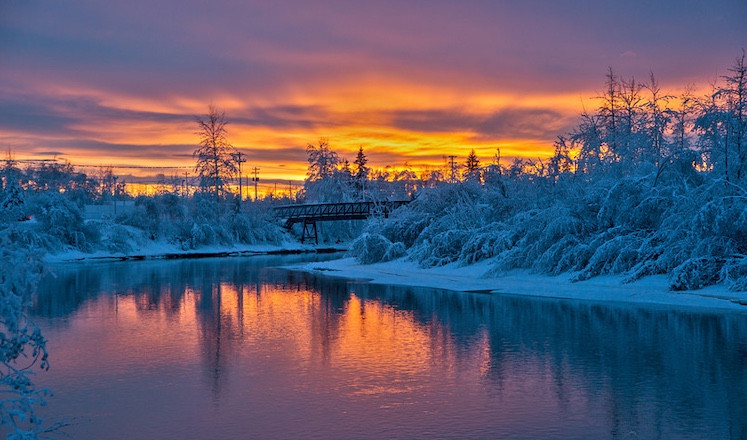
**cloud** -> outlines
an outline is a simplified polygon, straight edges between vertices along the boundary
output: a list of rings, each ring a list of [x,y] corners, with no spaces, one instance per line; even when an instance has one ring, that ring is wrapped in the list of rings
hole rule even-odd
[[[69,132],[69,127],[76,119],[65,114],[51,111],[45,103],[40,101],[17,101],[15,102],[5,99],[0,101],[0,130],[7,132],[25,133],[29,132],[38,134],[51,136]]]
[[[489,114],[475,114],[456,109],[419,111],[413,110],[405,110],[393,112],[391,116],[392,125],[397,128],[415,132],[436,133],[465,132],[472,133],[474,140],[520,139],[545,140],[570,129],[569,116],[552,109],[544,108],[509,108],[501,109]]]
[[[571,116],[563,114],[556,110],[544,108],[522,109],[509,108],[501,110],[493,114],[483,121],[478,128],[476,138],[481,139],[513,139],[546,140],[568,131],[571,127]]]
[[[533,155],[576,122],[567,96],[594,97],[609,65],[622,77],[644,77],[652,69],[667,90],[675,92],[690,81],[706,83],[740,54],[747,37],[747,2],[683,0],[676,9],[665,3],[637,0],[621,3],[591,1],[456,2],[447,0],[353,2],[340,0],[264,2],[251,0],[216,3],[198,1],[136,0],[121,2],[81,1],[4,2],[0,8],[0,141],[29,155],[63,151],[69,157],[190,163],[194,139],[193,115],[202,113],[211,101],[228,112],[231,141],[266,164],[288,162],[294,170],[305,165],[305,143],[327,134],[346,155],[362,144],[371,149],[372,160],[395,164],[408,160],[440,162],[452,149],[476,147],[483,155],[499,146]]]

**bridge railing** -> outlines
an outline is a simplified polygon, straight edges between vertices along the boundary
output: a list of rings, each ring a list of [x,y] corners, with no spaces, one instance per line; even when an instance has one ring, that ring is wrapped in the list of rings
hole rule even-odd
[[[281,206],[273,208],[275,213],[275,217],[279,219],[285,219],[288,226],[298,222],[346,220],[364,219],[374,215],[380,215],[387,216],[393,210],[410,202],[409,200],[403,200],[399,201],[367,202],[353,202],[310,204]]]

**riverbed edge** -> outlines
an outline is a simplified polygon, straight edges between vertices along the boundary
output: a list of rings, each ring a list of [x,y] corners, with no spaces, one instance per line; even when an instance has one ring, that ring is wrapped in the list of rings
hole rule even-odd
[[[127,253],[114,253],[103,251],[91,253],[86,253],[76,250],[72,250],[54,254],[48,253],[41,258],[47,263],[72,263],[122,261],[158,260],[213,258],[251,256],[258,255],[288,255],[308,253],[334,253],[347,251],[347,246],[333,246],[285,245],[265,245],[213,246],[192,250],[182,250],[172,245],[160,243],[149,246]]]
[[[696,291],[669,291],[665,275],[648,276],[634,282],[625,283],[622,275],[599,276],[585,281],[571,282],[572,273],[555,276],[541,275],[525,270],[512,270],[496,276],[487,276],[492,267],[487,262],[462,267],[457,263],[435,268],[423,268],[404,258],[387,262],[367,265],[360,264],[353,257],[333,260],[289,266],[293,269],[328,276],[352,279],[370,283],[430,288],[471,293],[516,295],[597,302],[607,302],[665,307],[729,310],[747,314],[747,293],[730,291],[724,284],[707,287]]]
[[[488,272],[494,268],[485,262],[464,266],[456,263],[434,268],[423,268],[405,258],[367,265],[359,263],[355,258],[344,257],[323,262],[284,266],[289,269],[371,283],[441,289],[459,292],[516,295],[564,299],[693,308],[730,310],[747,313],[747,292],[731,292],[724,284],[710,286],[696,291],[669,291],[665,275],[648,276],[631,283],[624,283],[624,277],[620,275],[599,276],[585,281],[571,282],[572,273],[555,276],[541,275],[525,270],[515,270],[488,277]],[[325,246],[316,246],[293,243],[206,247],[194,250],[182,250],[173,245],[165,243],[154,243],[135,252],[127,253],[113,253],[102,251],[94,253],[86,253],[76,250],[44,255],[43,260],[48,263],[73,263],[237,257],[261,255],[287,255],[307,253],[322,253],[345,252],[349,248],[344,244]]]

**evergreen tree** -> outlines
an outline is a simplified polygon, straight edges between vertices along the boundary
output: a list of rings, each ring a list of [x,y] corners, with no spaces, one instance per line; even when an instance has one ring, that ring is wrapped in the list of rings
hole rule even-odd
[[[363,148],[361,144],[354,163],[355,167],[355,173],[354,177],[356,190],[357,190],[359,199],[365,199],[366,185],[366,181],[368,180],[370,169],[366,165],[368,161],[363,151]]]
[[[360,183],[363,180],[367,179],[370,169],[366,165],[368,161],[363,151],[363,148],[361,144],[354,163],[355,167],[355,180]]]
[[[24,215],[24,199],[23,190],[16,180],[10,180],[7,185],[4,198],[0,206],[3,216],[9,221],[18,221],[22,219]]]
[[[468,180],[480,180],[480,162],[476,154],[474,149],[472,149],[466,160],[464,174],[464,178]]]

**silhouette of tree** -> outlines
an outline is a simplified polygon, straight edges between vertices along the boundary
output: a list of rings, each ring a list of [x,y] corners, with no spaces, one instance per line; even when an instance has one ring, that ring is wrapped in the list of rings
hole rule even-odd
[[[480,162],[476,154],[474,149],[472,149],[466,160],[464,174],[464,178],[468,180],[480,180]]]
[[[362,181],[368,178],[368,176],[370,169],[366,165],[368,160],[363,151],[363,147],[360,145],[354,164],[356,166],[355,173],[355,180],[360,183]]]
[[[220,112],[211,104],[206,115],[202,117],[197,116],[195,119],[199,128],[196,133],[200,138],[198,146],[192,155],[196,160],[195,170],[198,174],[200,187],[203,192],[214,194],[217,201],[225,194],[224,184],[238,172],[238,165],[235,159],[236,150],[228,141],[226,127],[228,123],[225,117],[225,112]]]

